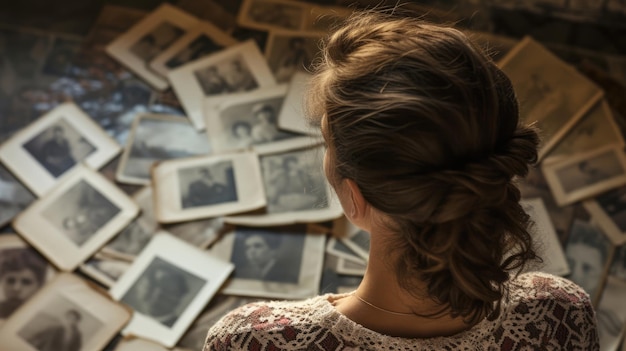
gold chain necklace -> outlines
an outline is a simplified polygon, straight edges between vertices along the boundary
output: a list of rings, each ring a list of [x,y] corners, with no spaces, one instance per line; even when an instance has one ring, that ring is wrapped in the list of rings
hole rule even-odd
[[[358,295],[357,296],[356,290],[353,294],[358,300],[373,308],[390,314],[402,316],[414,316],[417,314],[413,313],[397,312],[388,310],[377,306],[365,300]]]

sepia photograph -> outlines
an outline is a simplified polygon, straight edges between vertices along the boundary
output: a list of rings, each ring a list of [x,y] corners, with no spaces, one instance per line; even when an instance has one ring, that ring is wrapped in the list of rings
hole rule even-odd
[[[272,154],[259,155],[267,205],[265,213],[256,215],[227,216],[225,219],[226,223],[254,226],[281,225],[305,222],[319,222],[331,220],[339,217],[344,213],[335,196],[331,195],[330,187],[323,173],[322,164],[324,150],[322,146],[313,148],[290,150]]]
[[[568,238],[565,244],[565,253],[568,263],[570,269],[570,273],[567,277],[585,290],[591,297],[593,302],[598,298],[605,271],[610,263],[608,261],[611,255],[612,245],[599,226],[596,224],[578,219],[574,219]]]
[[[2,227],[9,223],[13,218],[16,215],[26,208],[31,202],[35,200],[35,196],[17,179],[14,177],[4,165],[0,163],[0,227]]]
[[[104,254],[97,253],[79,266],[79,270],[87,276],[93,279],[108,288],[114,285],[119,278],[130,266],[131,262],[105,256]]]
[[[109,291],[113,298],[131,307],[135,312],[131,321],[123,331],[123,335],[133,335],[161,343],[167,347],[173,347],[234,269],[231,264],[206,253],[206,252],[168,234],[162,231],[154,237],[129,268]]]
[[[157,55],[150,63],[151,68],[162,76],[167,77],[169,71],[196,60],[234,45],[238,43],[238,41],[222,30],[209,22],[202,21],[182,36],[166,50]]]
[[[158,114],[140,114],[134,120],[130,134],[120,160],[116,176],[117,180],[124,183],[144,185],[150,184],[150,169],[158,161],[203,155],[211,153],[211,146],[206,133],[196,130],[188,119],[178,116]]]
[[[271,31],[265,52],[265,56],[272,71],[278,83],[288,83],[292,77],[297,72],[310,72],[313,60],[319,53],[319,43],[326,33],[320,32]]]
[[[25,128],[15,134],[0,147],[0,161],[25,185],[37,196],[41,196],[52,188],[62,176],[75,168],[79,163],[83,163],[92,168],[97,169],[103,166],[115,157],[121,149],[115,140],[110,137],[82,110],[72,103],[65,103],[58,106]]]
[[[268,228],[238,227],[228,233],[210,249],[211,253],[232,263],[235,267],[232,277],[224,288],[223,293],[229,295],[292,299],[309,297],[317,294],[323,262],[325,243],[325,235],[309,234],[306,225],[295,225],[297,226]]]
[[[36,293],[27,303],[9,318],[0,330],[0,337],[3,349],[10,350],[41,351],[65,351],[102,350],[130,319],[131,312],[119,304],[113,301],[101,291],[93,288],[85,281],[74,274],[66,273],[61,273],[43,288]]]
[[[28,300],[54,276],[54,270],[44,257],[17,235],[13,234],[4,234],[0,236],[0,324]]]
[[[626,244],[626,187],[622,186],[604,193],[584,202],[585,208],[603,229],[611,240],[616,245],[621,245]]]
[[[228,47],[218,52],[214,53],[170,71],[168,77],[188,116],[196,128],[200,130],[205,129],[204,116],[204,99],[208,97],[224,96],[272,86],[276,84],[274,77],[266,61],[255,42],[251,39],[242,43]]]
[[[264,153],[289,148],[309,146],[315,142],[308,136],[278,129],[278,119],[287,91],[287,85],[282,84],[274,87],[226,98],[215,104],[217,98],[205,99],[205,123],[209,137],[215,150],[219,152],[252,148],[260,153]]]
[[[621,146],[610,146],[575,155],[562,161],[549,164],[543,164],[542,169],[556,202],[562,206],[591,197],[626,184],[626,157]]]
[[[81,165],[77,170],[70,174],[51,191],[30,206],[13,221],[14,228],[61,270],[71,271],[97,251],[117,233],[129,224],[138,213],[138,206],[118,188],[97,172]]]
[[[156,90],[162,91],[169,87],[168,81],[163,77],[149,68],[148,63],[168,48],[177,40],[199,23],[197,18],[169,4],[162,4],[123,34],[119,36],[105,47],[106,52],[140,77]]]
[[[563,137],[601,98],[603,94],[602,90],[591,81],[530,37],[526,37],[499,62],[499,66],[508,76],[513,84],[520,103],[520,117],[522,121],[528,124],[536,122],[536,126],[540,129],[543,139],[539,154],[540,158],[544,157]]]
[[[307,118],[304,109],[303,96],[305,96],[306,90],[312,75],[306,72],[298,71],[293,74],[288,86],[288,90],[278,115],[278,128],[285,131],[321,137],[320,125],[311,124],[311,119]]]
[[[617,278],[612,276],[608,276],[606,282],[600,301],[596,308],[596,317],[598,325],[598,337],[603,350],[617,350],[620,344],[623,343],[623,338],[626,327],[626,305],[623,301],[624,293],[626,290],[626,281]]]
[[[302,29],[304,23],[307,15],[307,11],[310,6],[295,2],[284,0],[245,0],[241,6],[237,20],[237,23],[242,26],[258,29],[273,30],[277,29],[296,30]]]
[[[153,177],[155,204],[155,212],[158,223],[170,223],[216,217],[230,214],[246,212],[259,209],[265,206],[266,202],[260,170],[258,156],[250,151],[245,153],[223,154],[166,161],[159,164],[153,169]]]

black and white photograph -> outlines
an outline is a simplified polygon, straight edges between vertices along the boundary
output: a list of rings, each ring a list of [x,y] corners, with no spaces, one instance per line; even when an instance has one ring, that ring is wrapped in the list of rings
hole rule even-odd
[[[24,241],[18,235],[10,234],[5,234],[0,237],[0,324],[35,294],[54,274],[54,270],[44,257]]]
[[[219,51],[238,43],[238,41],[211,23],[202,21],[196,26],[190,30],[167,49],[154,58],[150,63],[150,67],[155,71],[164,77],[167,77],[168,72],[185,64],[192,62],[208,55]]]
[[[304,112],[303,95],[304,97],[311,78],[311,74],[303,71],[298,71],[293,74],[289,83],[287,92],[278,116],[278,125],[279,129],[291,132],[321,137],[321,133],[319,125],[314,125]]]
[[[108,288],[114,285],[119,278],[130,266],[131,262],[109,257],[102,254],[96,253],[95,255],[79,266],[79,270],[87,276],[93,279]]]
[[[578,219],[574,219],[568,238],[565,244],[565,253],[571,273],[567,277],[585,290],[591,297],[593,302],[598,297],[598,293],[601,288],[602,279],[608,266],[612,248],[611,243],[597,224]]]
[[[321,32],[316,33],[312,32],[291,32],[271,31],[265,53],[269,65],[278,83],[288,83],[293,75],[297,72],[310,72],[313,59],[318,56],[319,48],[319,41],[326,34]]]
[[[169,4],[162,4],[123,34],[115,38],[111,43],[106,46],[106,52],[131,70],[155,89],[162,91],[168,88],[169,84],[167,80],[149,68],[148,63],[166,50],[186,33],[199,23],[199,19]]]
[[[622,186],[611,190],[584,202],[585,208],[603,229],[615,245],[621,245],[626,243],[626,187]]]
[[[338,258],[344,258],[344,259],[360,263],[365,263],[365,259],[361,257],[350,247],[346,244],[343,238],[330,237],[327,243],[326,248],[326,252]]]
[[[17,179],[13,176],[5,166],[0,163],[0,227],[2,227],[10,222],[13,218],[16,215],[27,207],[31,202],[35,200],[35,196]]]
[[[259,29],[273,30],[277,29],[296,30],[302,29],[307,15],[307,11],[310,6],[295,2],[284,0],[245,0],[240,9],[237,21],[239,25]]]
[[[267,201],[267,205],[265,214],[253,215],[227,216],[224,220],[229,223],[254,226],[291,224],[301,222],[318,222],[332,220],[340,217],[343,211],[335,196],[331,196],[330,187],[323,173],[322,161],[324,152],[323,147],[290,150],[273,154],[265,154],[260,156],[261,169]]]
[[[520,118],[526,123],[536,122],[536,126],[542,131],[543,142],[540,149],[540,159],[544,156],[601,98],[603,94],[602,90],[595,84],[530,37],[526,37],[500,61],[499,65],[512,81],[518,98],[520,102]]]
[[[168,76],[174,90],[181,102],[187,115],[197,129],[201,130],[205,128],[204,115],[204,100],[208,97],[223,99],[229,96],[248,91],[272,86],[276,84],[274,77],[256,43],[252,40],[248,40],[242,43],[231,46],[173,70],[169,71]]]
[[[279,129],[278,124],[278,119],[287,91],[287,85],[277,85],[277,86],[249,93],[239,94],[223,101],[216,105],[211,105],[213,99],[206,99],[205,104],[205,123],[215,151],[227,151],[251,148],[261,153],[295,147],[310,146],[315,142],[308,136]]]
[[[542,165],[542,169],[556,201],[561,206],[570,204],[583,199],[591,197],[626,184],[626,157],[621,146],[610,146],[576,155],[565,160],[549,164]]]
[[[59,351],[102,350],[126,323],[130,318],[131,312],[119,304],[113,301],[101,291],[93,288],[87,282],[75,275],[68,273],[60,273],[51,282],[37,292],[28,303],[14,313],[0,329],[0,337],[3,349],[10,350],[41,351]]]
[[[607,102],[604,100],[597,104],[586,114],[582,118],[563,138],[546,156],[544,162],[549,163],[566,157],[596,149],[610,145],[615,145],[624,146],[624,140],[614,119],[613,114]]]
[[[155,212],[158,223],[169,223],[217,217],[229,214],[246,212],[262,208],[266,203],[265,194],[261,177],[258,156],[250,151],[243,153],[225,154],[166,161],[158,164],[153,170],[153,177],[155,200]]]
[[[316,294],[321,276],[326,236],[309,233],[305,224],[286,227],[238,227],[228,233],[210,249],[211,253],[234,264],[234,270],[232,278],[225,287],[223,293],[229,295],[274,298],[285,298],[290,299],[310,297]]]
[[[205,132],[196,130],[188,119],[178,116],[150,114],[142,114],[135,118],[126,146],[122,154],[116,176],[117,180],[125,183],[147,185],[151,182],[150,171],[155,162],[172,159],[189,157],[208,154],[211,152],[211,145]]]
[[[598,325],[598,337],[603,350],[618,350],[620,343],[622,342],[626,326],[626,306],[623,299],[626,288],[626,281],[617,278],[609,275],[606,280],[606,284],[603,290],[602,296],[596,309],[596,317]]]
[[[232,264],[208,254],[204,251],[166,233],[162,232],[155,235],[148,245],[135,260],[129,269],[123,274],[109,291],[112,298],[130,306],[135,312],[131,321],[122,332],[123,335],[133,335],[161,343],[167,347],[173,347],[216,292],[231,273],[233,269]]]
[[[168,225],[164,225],[163,229],[174,236],[199,248],[205,249],[215,242],[224,229],[224,222],[222,217],[213,217],[215,218],[210,218],[174,223]]]
[[[115,140],[110,137],[82,110],[72,103],[65,103],[58,106],[14,135],[0,147],[0,161],[25,185],[37,196],[41,196],[52,188],[62,176],[75,168],[78,164],[83,163],[92,168],[97,169],[103,166],[115,157],[122,150]]]
[[[356,290],[362,280],[363,276],[353,275],[349,275],[339,274],[336,269],[339,258],[331,254],[327,253],[324,260],[324,266],[319,290],[320,294],[333,293],[348,293]]]
[[[367,268],[367,264],[366,261],[359,262],[354,260],[350,260],[344,257],[338,257],[337,260],[336,272],[343,275],[360,276],[360,277],[364,276]]]
[[[60,269],[69,271],[75,268],[98,250],[117,233],[129,224],[138,213],[138,206],[130,198],[98,172],[81,165],[77,170],[68,175],[58,186],[30,206],[13,221],[14,228]]]

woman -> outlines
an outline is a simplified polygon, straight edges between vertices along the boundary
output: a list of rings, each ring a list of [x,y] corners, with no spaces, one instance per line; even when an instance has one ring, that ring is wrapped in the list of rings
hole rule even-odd
[[[530,217],[521,209],[515,178],[524,176],[537,158],[538,137],[534,130],[519,124],[518,107],[511,83],[489,58],[457,30],[426,24],[418,20],[365,12],[354,16],[326,40],[323,58],[316,71],[309,96],[312,115],[323,116],[320,127],[328,145],[323,167],[351,223],[372,234],[370,258],[363,281],[354,293],[325,295],[298,302],[251,303],[232,312],[210,329],[204,351],[258,349],[292,350],[309,349],[336,350],[490,350],[537,349],[598,350],[595,316],[587,293],[566,279],[540,273],[518,274],[529,260],[537,259],[527,229]]]

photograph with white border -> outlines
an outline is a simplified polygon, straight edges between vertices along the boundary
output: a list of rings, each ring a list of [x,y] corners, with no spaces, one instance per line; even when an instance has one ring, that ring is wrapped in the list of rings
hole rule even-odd
[[[99,173],[82,165],[65,177],[55,188],[32,204],[13,221],[13,227],[28,241],[61,270],[71,271],[91,256],[138,215],[138,205],[116,186]]]
[[[65,103],[58,106],[15,134],[0,146],[0,159],[11,172],[38,197],[52,189],[61,176],[73,169],[81,162],[94,169],[98,169],[108,163],[121,151],[121,147],[105,131],[74,103]]]
[[[319,41],[328,34],[327,33],[317,32],[299,32],[272,30],[269,35],[266,47],[265,54],[269,66],[273,73],[277,83],[288,83],[296,72],[310,72],[312,63],[315,57],[319,56]]]
[[[195,26],[168,48],[153,59],[150,63],[151,68],[162,76],[166,78],[170,71],[179,67],[226,48],[237,44],[239,42],[210,22],[202,21]]]
[[[536,253],[541,257],[542,262],[530,265],[526,270],[540,271],[560,276],[564,276],[570,273],[570,271],[566,257],[547,210],[542,198],[529,198],[520,200],[520,204],[524,210],[530,217],[534,224],[531,228],[530,234],[534,240]]]
[[[259,209],[267,205],[260,170],[258,155],[249,151],[243,153],[223,154],[166,161],[159,164],[153,169],[153,174],[155,213],[158,222],[163,223],[179,222],[245,212]]]
[[[148,65],[151,61],[168,48],[199,23],[197,18],[169,4],[163,4],[149,14],[122,35],[118,37],[106,47],[106,52],[131,70],[157,90],[165,90],[170,85],[166,79],[150,69]]]
[[[114,285],[119,278],[130,266],[131,262],[110,257],[99,253],[97,253],[79,266],[79,270],[87,276],[108,288]]]
[[[626,281],[611,276],[607,276],[606,283],[601,299],[596,309],[596,317],[598,324],[598,336],[602,350],[617,350],[621,342],[623,342],[624,333],[626,326],[626,304],[624,304],[624,291],[626,291]]]
[[[55,275],[55,270],[41,254],[22,239],[18,235],[9,233],[0,235],[0,270],[0,324],[21,306],[26,302]]]
[[[543,141],[539,151],[540,159],[544,157],[558,142],[603,96],[603,91],[594,83],[529,36],[525,38],[500,61],[499,65],[513,83],[517,97],[520,102],[520,118],[524,123],[529,124],[536,122],[536,126],[541,130]]]
[[[292,299],[305,298],[317,295],[323,263],[326,236],[317,234],[310,234],[306,225],[297,225],[292,227],[273,228],[239,227],[226,234],[210,248],[210,252],[219,257],[232,263],[235,268],[232,276],[221,293],[229,295]]]
[[[233,265],[166,233],[162,232],[155,235],[149,244],[135,260],[132,265],[109,291],[113,298],[130,306],[135,311],[131,320],[121,334],[138,336],[161,343],[167,347],[173,347],[221,286],[234,269]]]
[[[621,245],[626,244],[626,185],[604,193],[584,202],[583,204],[585,208],[596,222],[601,226],[611,240],[616,245]]]
[[[219,235],[225,230],[224,221],[222,217],[214,217],[212,218],[208,218],[163,225],[162,227],[164,230],[180,239],[200,248],[205,249],[218,239]]]
[[[27,188],[0,162],[0,227],[2,227],[11,221],[13,217],[25,209],[35,198],[34,194]]]
[[[267,198],[267,205],[265,213],[224,217],[227,223],[251,226],[265,226],[327,221],[339,218],[343,213],[343,209],[325,177],[322,164],[324,152],[324,146],[320,146],[312,148],[296,149],[270,154],[264,154],[259,156],[263,178],[263,184]]]
[[[240,26],[257,29],[266,30],[274,30],[278,29],[291,30],[301,30],[305,22],[307,11],[311,5],[285,0],[244,0],[239,10],[238,15],[237,22]]]
[[[250,148],[260,153],[273,152],[293,148],[311,146],[315,141],[307,135],[280,130],[277,119],[281,111],[287,91],[287,85],[283,84],[240,94],[228,95],[222,98],[206,98],[205,103],[205,123],[208,136],[215,151],[220,152],[246,149]]]
[[[357,253],[348,246],[345,243],[341,238],[330,237],[327,242],[326,247],[326,253],[330,254],[339,258],[342,258],[359,263],[365,263],[365,259],[364,259],[357,255]]]
[[[576,155],[562,161],[542,165],[542,171],[556,201],[561,207],[599,194],[626,184],[626,157],[622,146],[614,146],[609,146]]]
[[[283,130],[298,133],[311,135],[320,137],[321,133],[320,126],[310,122],[304,110],[304,97],[306,94],[306,90],[312,75],[305,72],[295,72],[288,85],[288,90],[279,113],[278,120],[278,127]],[[321,120],[321,116],[318,118]]]
[[[52,349],[57,350],[102,350],[131,318],[131,311],[120,304],[113,301],[101,291],[95,289],[84,280],[73,274],[63,273],[58,275],[48,284],[44,288],[37,292],[29,302],[13,314],[0,329],[0,337],[3,349],[10,350],[36,351]]]
[[[122,153],[116,174],[116,179],[121,182],[130,184],[149,185],[151,181],[150,171],[152,166],[159,161],[211,154],[211,147],[209,139],[204,131],[198,131],[186,117],[158,114],[143,114],[135,117],[127,143]]]
[[[264,57],[256,44],[253,40],[248,40],[242,43],[235,45],[180,67],[169,72],[168,76],[173,88],[188,116],[196,128],[201,130],[205,128],[204,121],[204,98],[212,96],[240,93],[272,86],[276,84],[274,77]]]
[[[352,261],[354,260],[349,260],[344,257],[337,257],[337,261],[336,272],[340,274],[355,276],[364,276],[367,268],[367,263],[364,261],[360,262]]]

